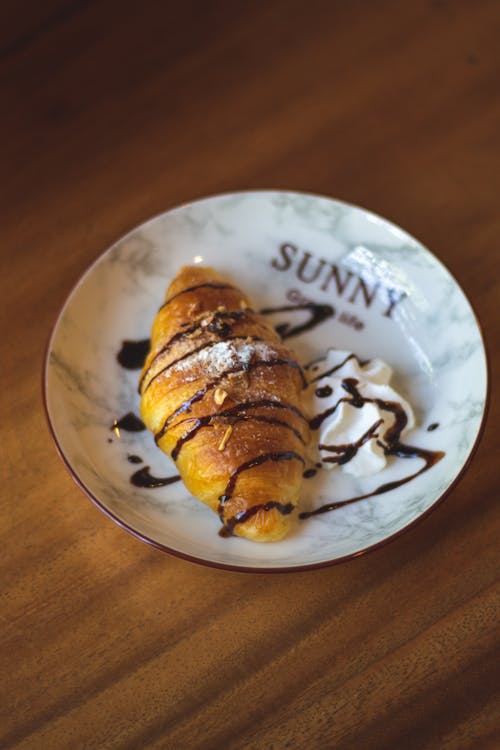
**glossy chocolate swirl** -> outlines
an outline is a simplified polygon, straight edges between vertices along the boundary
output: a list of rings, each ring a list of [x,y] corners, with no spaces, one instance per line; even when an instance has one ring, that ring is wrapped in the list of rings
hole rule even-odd
[[[365,403],[376,403],[379,408],[394,414],[394,422],[385,432],[382,438],[383,442],[378,442],[386,455],[392,455],[404,458],[419,458],[424,460],[424,466],[414,473],[399,480],[383,484],[371,492],[342,501],[327,503],[312,511],[300,513],[299,518],[305,519],[381,494],[385,493],[405,484],[431,468],[443,458],[445,453],[441,451],[433,451],[402,443],[400,438],[408,419],[405,411],[399,403],[363,397],[357,388],[358,382],[355,378],[347,378],[342,381],[342,387],[350,395],[339,399],[334,406],[315,416],[310,421],[311,429],[318,429],[324,419],[335,411],[341,403],[348,403],[357,408],[362,408]],[[337,463],[344,463],[351,459],[362,444],[375,436],[381,425],[380,419],[355,443],[339,446],[319,446],[338,455],[322,460]]]

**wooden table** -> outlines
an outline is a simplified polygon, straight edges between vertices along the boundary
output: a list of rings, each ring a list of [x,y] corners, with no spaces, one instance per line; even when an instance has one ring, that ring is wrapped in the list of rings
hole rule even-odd
[[[247,575],[201,567],[156,551],[123,532],[85,499],[59,461],[44,418],[40,382],[45,343],[59,308],[83,271],[111,242],[144,219],[187,200],[232,189],[275,187],[313,191],[366,206],[407,228],[442,258],[467,292],[484,328],[494,372],[499,360],[500,7],[496,0],[353,1],[275,0],[268,2],[85,2],[77,0],[5,1],[0,12],[2,270],[2,523],[0,746],[49,750],[61,748],[223,748],[452,749],[498,747],[498,627],[498,401],[493,400],[485,436],[469,471],[445,502],[423,522],[384,548],[343,565],[301,574]]]

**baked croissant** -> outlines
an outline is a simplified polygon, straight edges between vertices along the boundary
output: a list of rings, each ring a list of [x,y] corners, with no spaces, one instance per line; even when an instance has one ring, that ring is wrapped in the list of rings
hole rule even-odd
[[[221,536],[234,534],[257,541],[273,541],[282,538],[291,526],[290,514],[298,502],[309,434],[307,421],[301,410],[301,393],[305,383],[302,370],[266,318],[251,309],[249,300],[237,287],[223,281],[212,268],[185,266],[169,286],[164,303],[156,315],[151,331],[151,348],[140,377],[141,415],[145,424],[154,434],[157,445],[175,461],[180,475],[189,491],[219,514],[222,523]]]

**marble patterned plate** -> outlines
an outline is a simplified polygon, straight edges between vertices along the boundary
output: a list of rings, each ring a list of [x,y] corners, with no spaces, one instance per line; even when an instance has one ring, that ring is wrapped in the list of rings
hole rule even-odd
[[[487,402],[487,364],[480,329],[465,295],[445,267],[415,239],[391,223],[363,209],[323,197],[291,192],[255,191],[209,197],[169,211],[135,229],[105,252],[88,270],[71,293],[54,327],[46,356],[44,391],[48,420],[60,454],[78,484],[101,509],[124,528],[160,549],[200,563],[238,570],[261,571],[301,570],[331,564],[366,552],[401,532],[429,511],[446,494],[464,470],[479,439]],[[129,481],[132,474],[148,465],[153,476],[175,476],[175,465],[157,448],[150,433],[110,429],[115,421],[130,412],[138,414],[137,371],[124,369],[116,358],[123,341],[145,340],[168,284],[182,264],[211,264],[244,289],[258,308],[299,306],[275,315],[275,322],[297,330],[286,342],[305,364],[332,346],[353,351],[363,358],[381,357],[395,369],[395,386],[414,406],[418,423],[407,442],[447,454],[438,464],[412,481],[389,492],[296,523],[291,535],[280,543],[260,544],[239,538],[220,538],[218,517],[191,496],[180,482],[152,489],[136,487]],[[309,510],[323,503],[355,496],[414,472],[419,459],[392,459],[381,475],[362,480],[322,469],[313,479],[304,481],[302,507]],[[329,306],[332,315],[309,331],[300,331],[309,313],[299,305],[312,302]],[[128,456],[138,456],[142,463],[131,464]]]

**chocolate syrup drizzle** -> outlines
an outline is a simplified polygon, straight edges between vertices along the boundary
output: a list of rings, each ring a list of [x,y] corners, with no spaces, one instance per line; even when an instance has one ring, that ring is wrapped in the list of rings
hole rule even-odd
[[[242,464],[233,471],[230,477],[223,494],[219,498],[218,513],[223,526],[219,533],[222,536],[226,537],[232,535],[237,524],[243,523],[251,517],[261,509],[268,510],[275,508],[284,515],[289,514],[295,506],[291,503],[283,504],[275,501],[271,501],[265,504],[257,505],[251,507],[245,511],[240,512],[229,519],[224,520],[224,512],[226,504],[231,498],[233,494],[238,476],[243,472],[269,461],[277,462],[282,461],[297,460],[304,464],[304,460],[299,454],[294,451],[283,451],[281,452],[271,452],[260,455]]]
[[[208,392],[218,387],[222,380],[229,375],[241,372],[247,373],[258,367],[269,367],[277,365],[291,366],[298,370],[301,376],[305,388],[306,382],[302,370],[298,364],[293,360],[280,358],[269,360],[264,360],[246,364],[241,366],[236,366],[225,371],[216,378],[197,391],[179,407],[167,417],[159,432],[155,436],[156,443],[161,439],[168,429],[175,417],[182,413],[190,412],[193,404],[203,399]],[[303,416],[298,409],[297,413],[301,416]]]
[[[297,460],[304,464],[304,459],[294,451],[282,451],[280,452],[271,452],[262,454],[243,463],[232,472],[224,492],[219,498],[221,506],[224,506],[227,501],[231,498],[238,476],[243,472],[253,468],[269,461],[275,462],[293,460]]]
[[[245,511],[241,511],[231,518],[226,521],[218,532],[220,537],[227,538],[234,535],[234,529],[236,525],[243,523],[247,521],[261,510],[266,511],[266,512],[274,508],[278,509],[282,515],[288,515],[293,511],[295,506],[291,503],[283,504],[275,501],[271,501],[264,504],[258,504],[251,507]]]
[[[169,477],[155,477],[150,474],[150,466],[145,466],[134,473],[130,478],[130,482],[135,486],[143,488],[155,488],[165,486],[180,481],[181,477],[177,475]]]
[[[232,329],[232,326],[225,321],[235,322],[245,317],[254,312],[250,307],[243,310],[235,311],[217,311],[213,316],[209,323],[205,325],[206,319],[202,318],[192,325],[188,323],[184,325],[184,329],[173,335],[168,341],[156,354],[151,361],[147,369],[142,375],[139,382],[139,392],[141,392],[142,384],[156,361],[168,351],[175,344],[180,341],[190,337],[195,338],[196,332],[203,332],[207,331],[217,335],[219,341],[226,338]]]
[[[369,440],[378,436],[376,433],[381,424],[383,424],[383,420],[379,419],[354,443],[338,445],[319,445],[319,449],[325,451],[340,454],[322,459],[324,463],[334,463],[340,465],[347,463],[354,458],[360,448]]]
[[[366,403],[373,402],[380,406],[388,402],[384,402],[379,399],[364,399],[356,388],[358,381],[353,378],[347,378],[342,381],[342,388],[351,394],[351,398],[345,397],[339,399],[335,405],[315,416],[310,420],[309,425],[311,429],[315,430],[319,428],[324,420],[334,413],[341,403],[348,403],[357,408],[361,408]],[[402,415],[406,423],[407,419],[406,414],[399,404],[394,403],[394,405],[399,407]]]
[[[358,363],[361,368],[367,364],[368,364],[369,360],[361,360],[354,354],[349,354],[343,361],[329,370],[322,373],[311,379],[311,383],[317,382],[323,378],[331,375],[342,368],[348,361],[355,359]],[[306,369],[309,369],[314,363],[313,361]]]
[[[162,309],[175,299],[182,295],[201,288],[227,289],[231,289],[234,291],[238,291],[233,285],[225,283],[208,282],[204,282],[184,289],[175,294],[163,303],[159,309]]]
[[[174,360],[156,373],[149,381],[143,391],[146,392],[155,380],[161,375],[175,365],[189,357],[205,349],[210,348],[218,344],[218,340],[210,341],[203,344],[188,352]],[[263,337],[255,336],[232,336],[224,339],[225,342],[233,341],[252,342],[264,341]],[[139,393],[142,393],[141,389],[144,378],[147,373],[145,373],[140,382],[139,387]]]
[[[240,421],[248,420],[264,422],[271,424],[277,425],[292,431],[302,444],[306,444],[299,430],[291,425],[279,419],[260,415],[252,415],[246,413],[248,409],[259,408],[277,408],[286,409],[292,411],[305,420],[305,418],[297,408],[289,404],[269,399],[243,402],[223,411],[210,414],[198,418],[194,417],[183,420],[176,423],[175,428],[186,422],[193,421],[194,423],[193,427],[182,435],[178,440],[171,453],[171,458],[176,461],[184,444],[195,437],[199,430],[207,426],[211,426],[213,420],[224,419],[228,419],[230,424],[233,425]],[[160,438],[155,436],[156,443]]]
[[[330,305],[309,302],[272,308],[265,308],[260,310],[261,314],[266,315],[281,312],[285,312],[301,310],[306,310],[310,312],[310,318],[303,324],[294,326],[288,322],[278,324],[275,329],[283,340],[300,334],[310,330],[334,315],[336,310]]]
[[[376,399],[366,398],[362,396],[357,388],[358,382],[355,378],[347,378],[342,381],[342,388],[350,394],[350,398],[340,398],[334,406],[310,420],[310,427],[317,430],[324,419],[335,411],[339,404],[344,402],[349,403],[356,408],[361,408],[366,403],[375,403],[380,409],[391,412],[394,416],[394,424],[386,430],[383,439],[384,443],[378,442],[386,455],[393,455],[404,458],[420,458],[424,460],[424,466],[414,473],[401,479],[381,485],[371,492],[342,501],[327,503],[312,511],[300,513],[299,518],[306,519],[312,516],[328,512],[373,496],[385,493],[405,484],[432,467],[444,457],[445,453],[441,451],[432,451],[405,444],[399,441],[401,434],[407,423],[407,415],[400,403]],[[345,463],[353,457],[362,444],[372,437],[380,426],[382,420],[378,420],[360,440],[353,444],[340,446],[319,446],[324,450],[339,452],[341,456],[322,459],[327,462]]]

